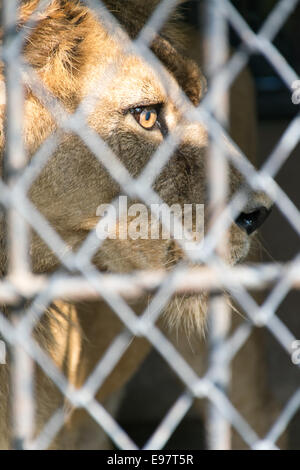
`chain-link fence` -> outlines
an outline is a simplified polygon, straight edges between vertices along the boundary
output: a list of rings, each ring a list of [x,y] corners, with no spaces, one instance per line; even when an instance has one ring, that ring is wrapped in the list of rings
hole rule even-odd
[[[144,447],[148,449],[162,449],[197,397],[208,399],[207,429],[210,448],[229,448],[231,427],[235,429],[249,447],[273,449],[292,418],[300,407],[300,387],[295,391],[267,433],[259,436],[227,396],[231,363],[251,334],[254,326],[268,329],[287,353],[287,362],[291,359],[297,339],[276,314],[277,308],[289,291],[300,287],[299,255],[287,263],[270,263],[227,265],[222,261],[226,239],[226,231],[243,210],[247,201],[246,190],[239,190],[226,205],[229,182],[226,177],[229,165],[234,165],[253,190],[266,192],[296,233],[300,236],[300,216],[298,208],[273,179],[299,141],[300,129],[299,114],[293,119],[264,165],[257,172],[226,131],[228,110],[227,92],[235,78],[244,67],[253,52],[262,54],[275,69],[292,93],[298,76],[272,42],[278,32],[297,5],[298,0],[282,0],[278,2],[256,35],[229,0],[210,0],[207,4],[206,30],[208,45],[206,69],[209,81],[208,92],[198,106],[193,106],[182,89],[174,89],[171,75],[150,48],[152,42],[176,6],[177,0],[161,0],[137,36],[132,40],[100,0],[83,1],[96,15],[108,34],[117,39],[124,55],[135,54],[149,64],[168,90],[170,99],[177,103],[184,117],[206,127],[211,140],[208,173],[210,204],[213,209],[206,238],[191,250],[186,250],[185,241],[180,241],[181,248],[197,268],[180,263],[168,271],[145,270],[122,274],[99,271],[91,261],[105,240],[97,237],[96,228],[92,229],[77,251],[73,252],[30,200],[28,192],[60,144],[62,131],[78,136],[119,186],[123,194],[150,206],[162,204],[162,199],[153,188],[153,183],[180,144],[182,124],[176,125],[157,148],[139,176],[134,178],[102,137],[87,124],[87,114],[96,104],[94,94],[84,97],[72,113],[66,110],[59,99],[46,88],[35,68],[26,61],[22,54],[25,38],[39,23],[39,14],[47,9],[51,1],[38,1],[34,12],[20,29],[16,28],[19,2],[15,0],[3,0],[2,5],[3,39],[1,51],[6,85],[1,94],[6,107],[6,139],[3,177],[1,181],[0,198],[5,214],[8,262],[7,271],[0,284],[0,299],[5,311],[0,317],[0,333],[9,350],[10,363],[12,430],[11,445],[17,448],[48,448],[65,423],[72,409],[84,409],[120,449],[137,449],[136,444],[94,396],[118,363],[134,337],[143,337],[154,347],[182,382],[185,390],[172,406]],[[103,300],[123,323],[124,328],[114,339],[88,378],[80,388],[74,387],[31,334],[47,308],[58,298],[72,302],[87,300]],[[209,302],[209,317],[210,367],[204,376],[199,377],[156,324],[172,295],[212,292]],[[23,83],[56,120],[57,127],[43,142],[28,163],[22,135],[24,94]],[[37,366],[53,381],[64,396],[68,405],[59,407],[39,433],[35,435],[35,375]],[[32,274],[30,259],[30,229],[35,231],[60,261],[61,269],[42,275]],[[223,291],[229,293],[248,318],[230,335],[229,307]],[[94,87],[101,96],[110,85],[117,70],[112,62]],[[144,313],[137,317],[128,302],[147,293],[153,294]],[[229,24],[241,38],[241,46],[229,56],[228,35]],[[272,290],[261,306],[248,291],[271,286]],[[224,144],[224,132],[234,151],[229,153]],[[157,214],[161,224],[165,223],[161,214]]]

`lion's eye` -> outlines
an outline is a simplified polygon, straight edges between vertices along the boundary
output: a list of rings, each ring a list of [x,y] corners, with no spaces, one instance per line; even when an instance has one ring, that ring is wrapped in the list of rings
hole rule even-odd
[[[157,121],[157,117],[158,117],[156,109],[152,108],[133,108],[135,109],[131,110],[132,113],[139,124],[144,128],[148,130],[150,130],[153,128]]]

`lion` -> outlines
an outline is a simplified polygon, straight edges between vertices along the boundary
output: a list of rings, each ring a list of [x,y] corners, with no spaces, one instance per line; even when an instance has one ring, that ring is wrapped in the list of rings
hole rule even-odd
[[[121,0],[105,0],[105,5],[116,17],[122,28],[109,29],[102,9],[97,14],[78,0],[52,0],[48,6],[34,16],[35,22],[29,28],[27,22],[38,4],[38,0],[21,0],[18,29],[26,31],[23,52],[24,58],[51,96],[57,99],[65,111],[72,115],[81,105],[92,136],[99,136],[134,179],[139,176],[157,149],[180,122],[182,131],[180,142],[153,182],[154,190],[166,204],[206,204],[208,197],[206,178],[207,154],[209,139],[206,127],[183,113],[180,96],[181,89],[193,105],[197,106],[205,94],[206,82],[200,67],[184,54],[184,38],[173,16],[151,40],[151,51],[168,72],[161,74],[133,50],[126,49],[123,28],[131,39],[136,38],[159,1],[128,0],[125,7]],[[96,211],[100,204],[108,204],[124,192],[116,173],[111,173],[94,155],[97,145],[91,145],[72,130],[59,130],[59,120],[39,95],[30,79],[30,73],[23,76],[25,95],[23,136],[29,163],[35,153],[52,133],[57,132],[58,144],[51,157],[39,173],[28,191],[28,198],[64,241],[69,251],[77,251],[99,220]],[[73,302],[57,300],[46,308],[34,331],[34,337],[71,384],[78,388],[84,383],[117,334],[122,331],[123,325],[107,303],[100,300]],[[93,265],[102,273],[130,273],[137,270],[153,270],[170,269],[185,259],[184,250],[172,239],[107,239],[93,255]],[[36,421],[35,437],[42,429],[58,407],[69,408],[65,424],[50,445],[54,449],[104,448],[102,429],[82,408],[73,409],[55,385],[37,365],[35,373]],[[273,203],[263,192],[250,190],[240,172],[229,164],[229,198],[242,186],[247,193],[247,202],[241,214],[230,226],[228,248],[224,261],[232,266],[245,259],[250,249],[252,235],[264,221]],[[121,359],[97,392],[96,399],[103,404],[122,388],[149,352],[151,346],[144,338],[135,337]],[[202,335],[207,315],[207,295],[195,294],[182,299],[179,312],[172,300],[165,313],[166,324],[184,325],[184,330]],[[34,231],[29,242],[32,267],[34,274],[52,273],[61,268],[59,258]],[[8,402],[12,392],[9,383],[9,362],[0,368],[0,448],[10,448],[12,432]],[[1,157],[5,149],[5,102],[1,106]],[[4,277],[7,272],[6,251],[1,247],[1,269]],[[146,299],[132,305],[137,314],[144,310]],[[224,138],[224,144],[229,152],[237,152]],[[2,226],[1,237],[3,247],[6,236]],[[121,221],[118,221],[118,232],[122,231]],[[10,316],[9,308],[4,308],[5,315]],[[2,70],[1,81],[5,81]]]

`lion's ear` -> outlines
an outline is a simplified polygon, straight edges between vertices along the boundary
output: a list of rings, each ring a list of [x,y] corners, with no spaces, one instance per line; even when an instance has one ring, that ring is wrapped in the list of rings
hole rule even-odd
[[[194,105],[198,104],[202,96],[206,90],[206,81],[197,64],[193,61],[184,57],[173,47],[169,41],[158,35],[153,42],[151,48],[155,54],[161,61],[176,79],[178,83]]]
[[[78,76],[84,63],[84,57],[86,54],[84,43],[91,28],[92,17],[89,13],[87,8],[74,1],[53,0],[45,11],[39,14],[35,14],[36,0],[30,0],[24,2],[21,7],[20,14],[20,29],[33,13],[37,23],[34,29],[28,27],[24,50],[24,55],[26,59],[33,68],[39,72],[47,86],[59,97],[64,98],[68,96],[74,86],[74,82],[73,78]]]

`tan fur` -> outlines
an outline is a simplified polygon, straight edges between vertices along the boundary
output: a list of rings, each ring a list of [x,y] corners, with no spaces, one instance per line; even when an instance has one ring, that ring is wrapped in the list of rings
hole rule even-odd
[[[147,102],[151,104],[162,103],[164,118],[171,131],[180,120],[185,127],[180,145],[155,181],[154,189],[167,204],[207,203],[205,176],[208,139],[206,130],[201,124],[189,122],[182,115],[177,103],[170,98],[171,91],[176,93],[179,84],[194,105],[198,104],[204,92],[205,81],[196,64],[179,53],[181,38],[179,31],[173,20],[166,25],[150,47],[169,71],[168,88],[160,79],[155,71],[142,59],[132,54],[126,55],[117,37],[111,37],[92,12],[78,2],[53,0],[45,12],[39,14],[36,28],[28,30],[23,54],[50,92],[59,99],[68,112],[73,113],[84,97],[92,92],[97,103],[88,115],[88,123],[107,143],[133,177],[137,177],[163,139],[159,130],[147,131],[141,128],[130,113],[123,113],[127,108]],[[30,189],[29,198],[71,249],[77,249],[97,222],[96,210],[100,203],[108,203],[121,192],[118,184],[96,159],[92,152],[80,138],[70,133],[62,133],[58,147]],[[82,385],[115,336],[123,327],[117,318],[104,303],[87,302],[75,305],[58,301],[48,309],[35,333],[36,339],[75,386]],[[170,268],[183,257],[182,251],[170,240],[107,240],[96,254],[93,261],[99,270],[115,272],[129,272],[136,269]],[[58,127],[52,115],[34,94],[26,82],[24,140],[30,158],[43,142]],[[97,430],[85,413],[78,409],[71,417],[52,447],[63,448],[100,447],[100,438]],[[97,398],[103,402],[127,381],[150,349],[146,340],[135,338],[116,368],[99,391]],[[131,38],[136,36],[158,2],[132,0],[126,1],[126,9],[121,0],[106,0],[106,4],[126,29]],[[205,320],[206,308],[205,296],[184,299],[179,312],[174,308],[176,301],[167,309],[170,324],[184,324],[188,330],[202,327]],[[57,407],[65,401],[52,383],[37,369],[37,433]],[[51,272],[59,266],[57,258],[39,237],[33,232],[31,246],[33,270],[37,273]],[[230,248],[227,262],[234,264],[245,257],[249,248],[249,237],[233,223],[230,232]],[[10,431],[8,412],[3,408],[0,419],[0,447],[7,448]],[[23,27],[37,4],[37,0],[24,0],[21,7],[19,28]],[[267,196],[249,191],[248,211],[253,210],[260,205],[271,206]],[[238,171],[230,167],[230,196],[245,182]],[[107,68],[114,65],[114,74],[105,90],[94,88],[102,76],[105,83]],[[0,384],[8,384],[8,367],[0,366]],[[0,392],[4,396],[0,403],[7,401],[8,385],[1,385]],[[5,254],[1,251],[2,271],[6,270]],[[5,118],[5,106],[1,106],[2,126]],[[2,127],[2,154],[5,146]],[[133,306],[137,312],[142,311],[142,306]]]

